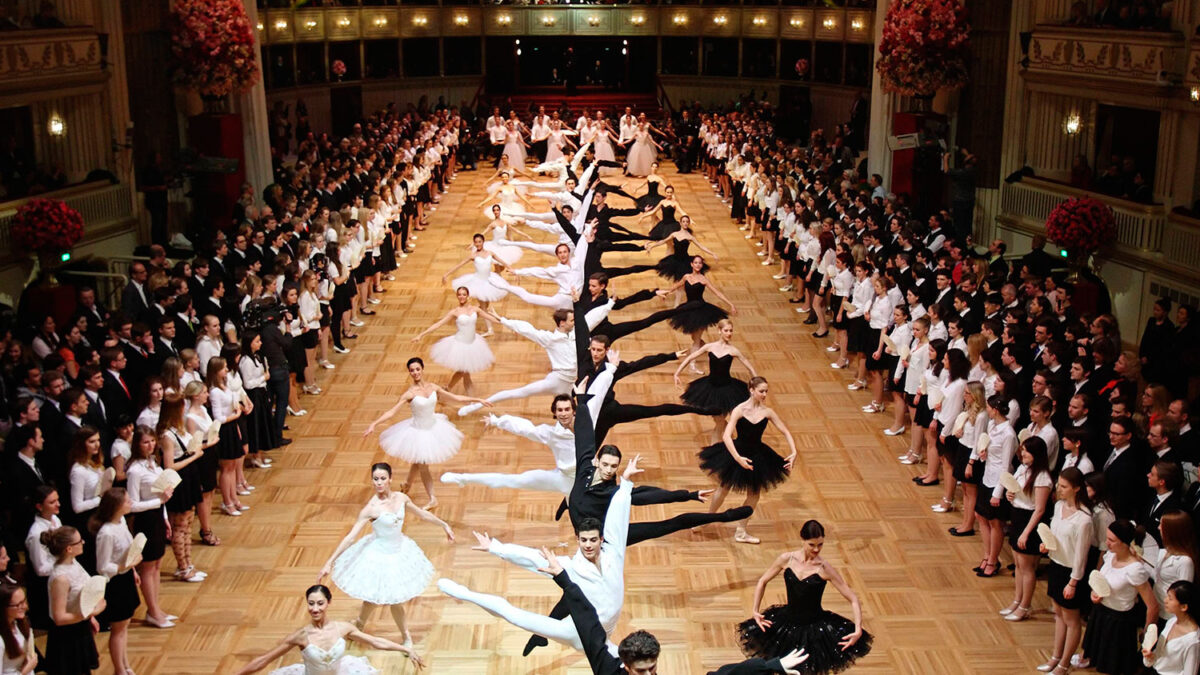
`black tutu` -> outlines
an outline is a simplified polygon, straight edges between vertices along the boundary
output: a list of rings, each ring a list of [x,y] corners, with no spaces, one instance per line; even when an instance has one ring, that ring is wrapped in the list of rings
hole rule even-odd
[[[1138,633],[1144,623],[1146,615],[1145,607],[1139,603],[1128,611],[1120,612],[1099,604],[1093,606],[1082,641],[1083,653],[1091,662],[1091,667],[1099,672],[1111,675],[1132,675],[1142,672],[1142,657],[1137,647]]]
[[[766,418],[752,424],[742,417],[736,424],[737,436],[734,442],[739,453],[752,462],[753,470],[747,470],[735,461],[723,442],[705,447],[698,454],[701,469],[716,478],[720,485],[734,492],[764,492],[785,481],[791,472],[785,467],[785,461],[769,446],[760,441],[767,422]]]
[[[686,334],[702,331],[716,324],[723,319],[728,318],[728,313],[723,309],[705,301],[700,301],[695,303],[689,303],[690,308],[685,308],[669,320],[669,324],[675,329]]]
[[[176,487],[166,505],[169,513],[184,513],[193,509],[202,500],[202,493],[197,473],[199,459],[178,471],[181,481]]]
[[[133,534],[141,533],[146,536],[146,543],[142,552],[142,561],[147,562],[153,562],[161,559],[165,553],[166,543],[166,522],[161,508],[156,508],[135,514],[133,518]]]
[[[746,656],[768,659],[778,658],[798,648],[804,649],[809,658],[795,667],[798,672],[811,675],[839,672],[851,666],[858,659],[868,654],[874,637],[865,630],[855,644],[844,650],[839,643],[855,630],[854,623],[849,619],[820,607],[820,594],[825,586],[825,581],[815,574],[804,580],[797,580],[790,567],[783,574],[788,587],[789,604],[768,607],[762,615],[773,624],[764,632],[751,618],[742,622],[736,627],[738,643]],[[815,608],[805,607],[815,603]],[[810,601],[815,596],[816,602]]]
[[[1089,590],[1086,584],[1086,580],[1080,580],[1077,584],[1074,595],[1070,600],[1063,597],[1063,589],[1069,584],[1071,569],[1052,561],[1051,560],[1048,576],[1048,596],[1061,607],[1068,609],[1082,609],[1089,599]]]
[[[247,390],[247,394],[254,407],[247,419],[247,438],[251,452],[273,449],[275,447],[272,427],[270,398],[266,386],[254,389]]]
[[[90,621],[84,621],[63,626],[51,625],[48,630],[46,642],[45,659],[39,663],[39,669],[55,675],[86,675],[99,668],[99,660]]]
[[[651,241],[659,241],[665,239],[680,229],[679,223],[673,220],[668,220],[664,219],[655,224],[646,237]]]
[[[112,577],[107,584],[105,591],[105,609],[96,617],[101,624],[109,624],[130,619],[140,604],[140,598],[132,569]]]
[[[733,358],[731,354],[718,358],[709,352],[709,375],[704,376],[690,382],[681,396],[684,402],[701,409],[727,414],[741,403],[749,399],[749,390],[746,382],[729,376]]]

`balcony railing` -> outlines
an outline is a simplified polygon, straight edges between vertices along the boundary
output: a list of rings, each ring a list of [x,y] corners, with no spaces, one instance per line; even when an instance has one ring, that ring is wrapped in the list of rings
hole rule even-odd
[[[1162,252],[1165,259],[1182,267],[1194,270],[1200,270],[1200,220],[1172,212],[1167,218],[1162,241]]]
[[[78,185],[24,199],[0,203],[0,261],[7,262],[26,255],[26,251],[16,251],[11,240],[10,227],[18,209],[31,199],[39,198],[59,199],[80,212],[86,229],[81,243],[86,243],[107,228],[133,220],[131,187],[127,184],[111,184],[107,180]]]
[[[1106,203],[1113,209],[1117,229],[1116,244],[1135,252],[1156,253],[1163,251],[1167,216],[1164,206],[1141,204],[1075,188],[1065,185],[1035,178],[1027,178],[1019,182],[1003,185],[1001,192],[1001,212],[1011,217],[1018,217],[1027,228],[1037,231],[1041,230],[1053,209],[1068,198],[1088,196]]]
[[[1028,51],[1028,72],[1033,73],[1078,75],[1141,85],[1161,86],[1177,80],[1183,75],[1187,54],[1187,43],[1180,32],[1138,31],[1053,25],[1039,25],[1033,33]]]
[[[27,90],[32,84],[44,84],[68,81],[100,81],[103,77],[100,37],[93,27],[77,28],[0,32],[0,92],[12,90]]]

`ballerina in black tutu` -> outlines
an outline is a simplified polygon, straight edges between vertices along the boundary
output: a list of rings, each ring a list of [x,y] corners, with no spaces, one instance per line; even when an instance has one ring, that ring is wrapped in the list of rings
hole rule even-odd
[[[721,320],[737,313],[734,305],[706,276],[703,271],[707,267],[703,257],[694,254],[690,261],[691,271],[669,289],[656,291],[658,295],[669,295],[683,288],[688,305],[668,321],[670,325],[677,330],[691,336],[692,344],[690,351],[696,351],[703,347],[703,335],[705,330]],[[707,286],[716,296],[730,307],[728,312],[702,299]]]
[[[660,277],[674,281],[678,281],[691,272],[691,255],[689,251],[690,244],[694,243],[701,251],[717,260],[717,255],[703,245],[695,238],[690,217],[684,214],[679,222],[679,229],[659,241],[650,242],[645,245],[647,251],[667,243],[671,243],[673,249],[671,254],[663,258],[656,264],[655,269]],[[707,263],[702,266],[701,273],[707,272],[709,268]]]
[[[761,494],[787,479],[797,453],[794,441],[789,431],[775,411],[765,405],[768,389],[767,380],[757,375],[749,382],[750,398],[732,409],[723,436],[723,442],[704,447],[698,454],[701,468],[718,480],[719,485],[709,502],[709,512],[717,512],[729,492],[746,492],[745,506],[756,507]],[[787,440],[791,453],[785,460],[761,440],[768,421],[774,424]],[[739,543],[758,544],[760,540],[749,535],[746,530],[748,519],[738,522],[734,540]]]
[[[674,187],[667,184],[664,188],[664,195],[652,209],[647,210],[639,217],[639,221],[644,218],[658,216],[660,218],[647,235],[650,240],[662,240],[680,228],[680,220],[687,215],[675,197]]]
[[[744,655],[768,659],[785,655],[798,648],[806,652],[810,658],[794,667],[798,672],[807,675],[839,672],[847,668],[870,651],[872,636],[862,629],[861,607],[857,596],[831,564],[820,556],[826,534],[823,527],[817,520],[809,520],[801,528],[803,544],[799,551],[788,552],[781,554],[759,580],[756,587],[751,618],[737,625],[737,636]],[[854,616],[854,622],[822,608],[822,596],[827,583],[831,583],[851,604]],[[787,604],[773,606],[760,613],[759,609],[768,583],[781,572],[784,576],[787,594]]]
[[[658,161],[651,161],[650,166],[650,172],[642,179],[646,192],[633,198],[638,208],[643,211],[653,210],[665,198],[661,188],[665,184],[663,175],[658,173],[659,165]],[[632,195],[634,191],[629,188],[638,181],[629,181],[621,185],[621,189]]]
[[[731,342],[734,331],[733,323],[728,319],[722,319],[718,324],[719,340],[707,343],[699,350],[692,353],[681,361],[674,375],[676,387],[681,386],[679,375],[686,366],[695,367],[694,363],[702,354],[707,353],[709,362],[709,374],[696,379],[689,383],[681,395],[683,401],[696,407],[713,411],[714,426],[710,442],[719,443],[727,422],[727,414],[750,397],[747,383],[730,375],[731,366],[735,358],[743,364],[753,378],[758,375],[749,361]]]

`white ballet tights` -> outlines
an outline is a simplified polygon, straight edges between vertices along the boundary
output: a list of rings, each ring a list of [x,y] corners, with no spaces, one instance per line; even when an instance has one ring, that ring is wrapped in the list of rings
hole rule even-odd
[[[475,592],[461,585],[447,579],[440,579],[437,584],[440,591],[452,597],[475,604],[491,614],[527,631],[582,651],[583,647],[574,624],[569,617],[558,620],[515,607],[505,599],[499,596]]]
[[[556,309],[571,309],[573,305],[573,301],[571,296],[561,292],[557,293],[552,296],[540,295],[532,293],[522,287],[510,284],[506,290],[520,299],[531,305],[555,308]]]
[[[473,484],[496,489],[518,489],[549,492],[557,492],[569,497],[573,484],[573,475],[569,476],[558,470],[532,470],[517,474],[491,473],[443,473],[440,482],[461,485]]]
[[[530,250],[552,256],[556,255],[557,247],[562,244],[556,243],[540,243],[521,240],[522,241],[510,241],[506,243],[512,246]]]
[[[547,394],[553,395],[570,393],[572,388],[573,374],[565,376],[556,371],[552,371],[541,380],[518,388],[497,392],[485,400],[493,403],[505,400],[530,397]],[[482,406],[476,402],[459,409],[459,416],[465,416],[479,410]]]

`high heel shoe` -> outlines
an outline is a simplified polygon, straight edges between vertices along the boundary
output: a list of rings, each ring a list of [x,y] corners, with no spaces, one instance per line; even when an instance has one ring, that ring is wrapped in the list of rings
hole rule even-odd
[[[1030,607],[1018,607],[1017,609],[1004,617],[1006,621],[1015,622],[1023,621],[1029,618],[1030,612]]]
[[[954,508],[954,502],[943,498],[940,503],[932,506],[931,510],[936,513],[946,513],[953,512]]]
[[[1055,670],[1062,659],[1059,657],[1052,656],[1047,662],[1037,667],[1037,670],[1041,672],[1051,672]]]
[[[223,504],[222,504],[220,508],[225,515],[237,517],[242,515],[241,511],[235,507]]]
[[[885,429],[883,433],[888,436],[897,436],[901,435],[906,431],[906,427],[902,425],[898,430],[894,430],[891,428]]]
[[[1020,607],[1019,600],[1015,600],[1007,607],[998,611],[998,614],[1002,616],[1007,616],[1015,611]]]
[[[976,576],[983,578],[989,578],[997,576],[999,572],[998,564],[994,563],[989,563],[984,566],[983,570],[976,572]],[[986,572],[987,567],[993,568],[991,573]]]
[[[821,332],[814,332],[810,335],[815,338],[823,338],[828,336],[828,330]]]

